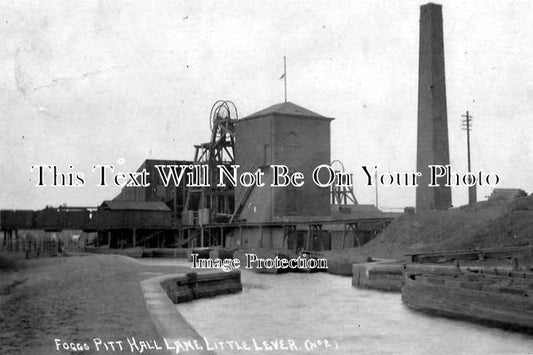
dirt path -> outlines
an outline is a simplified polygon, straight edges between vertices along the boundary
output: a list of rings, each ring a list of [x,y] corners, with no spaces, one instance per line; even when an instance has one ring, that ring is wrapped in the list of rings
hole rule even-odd
[[[122,340],[123,353],[132,353],[126,339],[134,337],[138,341],[160,339],[146,306],[140,281],[158,274],[186,272],[191,269],[185,267],[162,265],[146,265],[125,257],[110,255],[87,255],[29,260],[24,268],[9,272],[0,272],[0,280],[4,295],[0,301],[0,354],[93,354],[120,353],[105,350],[104,345],[97,353],[93,338],[100,338],[104,341]],[[89,344],[89,351],[71,351],[61,348],[57,351],[55,339],[70,343]],[[159,351],[142,351],[143,354],[163,353]]]

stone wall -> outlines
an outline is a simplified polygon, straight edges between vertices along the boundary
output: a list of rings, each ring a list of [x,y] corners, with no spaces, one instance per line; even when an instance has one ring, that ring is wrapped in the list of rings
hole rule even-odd
[[[242,291],[241,277],[239,269],[228,272],[216,272],[196,273],[192,272],[184,275],[166,279],[161,282],[161,285],[166,292],[169,298],[176,304],[202,298],[211,297],[224,294],[236,293]]]
[[[401,292],[404,279],[403,272],[404,266],[402,263],[392,262],[368,262],[370,263],[357,264],[353,264],[352,269],[352,286],[367,289],[373,289],[383,291],[388,291]]]

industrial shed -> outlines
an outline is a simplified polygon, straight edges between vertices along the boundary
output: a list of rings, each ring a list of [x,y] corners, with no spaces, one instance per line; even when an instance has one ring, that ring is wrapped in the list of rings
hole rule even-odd
[[[98,227],[107,228],[153,228],[157,229],[170,227],[171,210],[165,203],[158,201],[127,201],[109,200],[103,202],[98,208],[95,218],[95,222]]]
[[[153,202],[158,201],[164,202],[170,209],[174,217],[180,216],[186,199],[187,191],[186,187],[187,179],[184,179],[181,185],[177,187],[172,183],[167,186],[164,185],[156,168],[159,165],[167,166],[178,165],[190,165],[193,161],[181,160],[146,159],[136,171],[139,172],[146,170],[148,174],[147,179],[149,187],[135,187],[125,186],[117,196],[112,200],[119,201]]]
[[[175,234],[171,230],[171,210],[164,202],[158,201],[129,201],[109,200],[103,202],[98,208],[92,221],[92,227],[98,231],[97,243],[102,243],[114,247],[160,246],[162,241]]]

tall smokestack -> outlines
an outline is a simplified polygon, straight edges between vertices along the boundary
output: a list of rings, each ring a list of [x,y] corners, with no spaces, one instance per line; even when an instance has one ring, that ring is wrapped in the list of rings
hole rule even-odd
[[[429,3],[420,7],[419,65],[418,121],[417,162],[417,171],[422,172],[416,192],[416,211],[421,212],[433,209],[446,209],[451,207],[451,188],[445,187],[442,179],[438,181],[439,187],[428,187],[430,180],[430,171],[427,165],[449,165],[449,153],[445,75],[443,38],[442,5]]]

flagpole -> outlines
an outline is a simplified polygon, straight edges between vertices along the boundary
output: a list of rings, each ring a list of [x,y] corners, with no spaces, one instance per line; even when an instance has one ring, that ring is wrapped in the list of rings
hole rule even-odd
[[[287,101],[287,81],[286,64],[286,56],[284,56],[284,94],[285,104]]]

